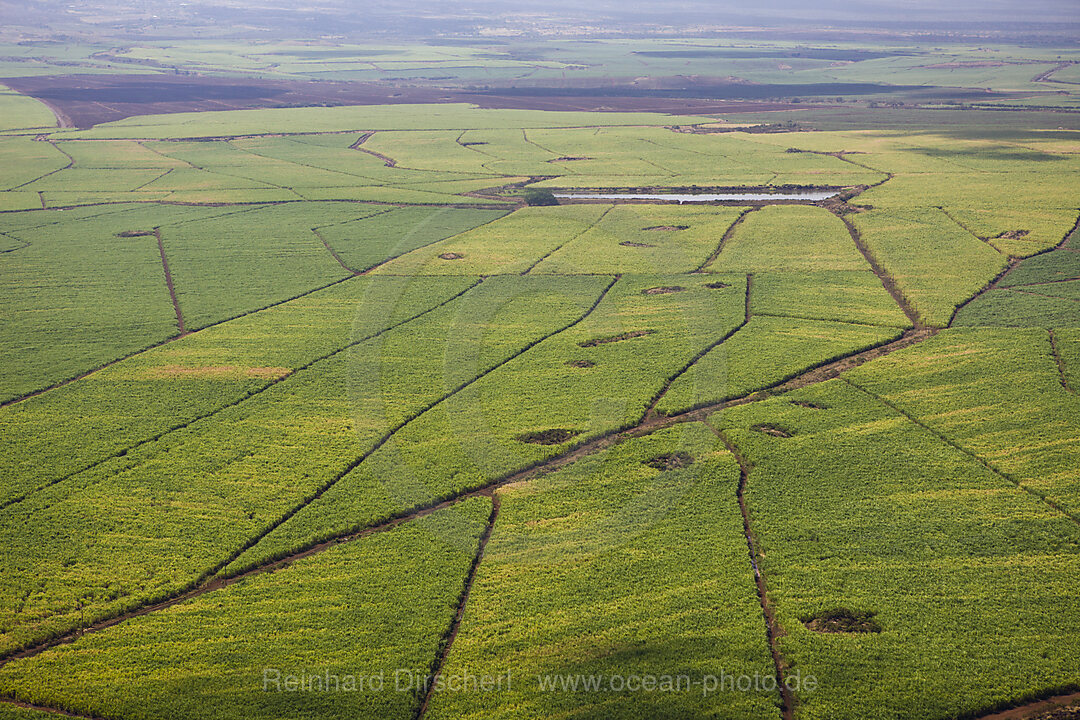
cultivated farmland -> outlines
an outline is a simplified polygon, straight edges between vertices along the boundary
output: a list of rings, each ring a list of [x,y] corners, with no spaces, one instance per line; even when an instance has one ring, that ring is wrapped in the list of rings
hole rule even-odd
[[[190,719],[735,718],[742,720],[951,720],[979,718],[1080,690],[1080,400],[1080,131],[1073,128],[1075,50],[1018,45],[924,47],[913,44],[719,44],[707,38],[439,44],[342,43],[204,40],[59,46],[3,44],[12,89],[0,88],[0,719]]]

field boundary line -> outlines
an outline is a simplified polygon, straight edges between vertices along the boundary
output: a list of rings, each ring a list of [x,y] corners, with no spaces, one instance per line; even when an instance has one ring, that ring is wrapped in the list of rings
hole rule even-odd
[[[849,219],[836,209],[828,208],[831,212],[843,222],[847,229],[852,240],[884,287],[908,318],[916,330],[923,329],[925,325],[914,307],[905,295],[897,282],[885,269],[873,254],[861,235],[861,233]]]
[[[1075,62],[1061,62],[1053,67],[1038,74],[1030,80],[1034,83],[1046,83],[1067,84],[1071,85],[1079,83],[1058,80],[1051,77],[1055,73],[1077,63]]]
[[[454,618],[440,643],[440,647],[428,678],[425,693],[414,717],[418,720],[424,718],[435,688],[458,633],[478,570],[483,560],[485,552],[499,514],[501,503],[498,493],[493,490],[490,493],[492,507],[486,528],[480,538],[476,554],[466,577],[462,593],[459,600]]]
[[[646,411],[645,419],[656,414],[655,408],[667,393],[675,382],[712,351],[723,344],[747,326],[751,318],[751,298],[753,273],[747,273],[746,278],[744,309],[744,318],[738,325],[727,332],[716,341],[708,345],[695,355],[680,369],[666,380],[660,390],[649,403]]]
[[[393,168],[397,168],[397,161],[390,157],[372,150],[362,147],[366,141],[375,135],[375,131],[369,131],[365,132],[361,132],[359,138],[347,148],[362,152],[375,157],[383,161],[386,167]]]
[[[163,178],[172,173],[175,168],[167,168],[166,170],[156,177],[138,186],[131,189],[130,192],[137,192],[144,189],[147,186]],[[156,170],[160,168],[153,168]]]
[[[164,273],[164,277],[176,318],[178,331],[174,339],[182,338],[188,334],[185,328],[185,324],[182,311],[176,293],[173,279],[165,250],[160,226],[153,228],[153,234],[156,240]]]
[[[238,406],[319,363],[334,357],[354,347],[414,321],[458,299],[479,285],[484,280],[481,278],[453,296],[413,316],[359,339],[351,341],[342,347],[316,358],[270,381],[266,384],[227,404],[160,432],[149,438],[139,441],[87,466],[45,483],[15,498],[11,498],[0,503],[0,511],[25,500],[36,493],[65,481],[84,472],[94,469],[107,462],[124,456],[129,452],[151,443],[156,442],[173,433],[184,429],[199,421],[207,419],[227,410]]]
[[[1080,281],[1080,274],[1076,277],[1052,280],[1039,281],[1027,283],[1019,283],[1014,285],[1004,286],[1002,289],[1022,288],[1056,284]],[[1069,250],[1065,248],[1058,248],[1061,250]]]
[[[1048,329],[1050,345],[1052,354],[1059,372],[1060,380],[1063,388],[1071,394],[1076,395],[1077,391],[1073,388],[1069,384],[1064,361],[1059,351],[1055,334],[1053,329]]]
[[[706,420],[702,422],[718,437],[735,459],[740,469],[740,477],[735,496],[742,516],[744,533],[748,551],[749,561],[753,571],[757,593],[765,626],[766,641],[773,661],[781,704],[781,713],[784,720],[793,720],[794,714],[795,698],[787,684],[784,677],[787,664],[778,646],[779,638],[786,634],[777,621],[773,607],[769,599],[766,579],[759,563],[764,557],[760,550],[757,538],[751,526],[751,515],[745,495],[753,465],[741,453],[735,444],[721,431]]]
[[[225,141],[227,145],[240,152],[246,153],[273,162],[280,162],[333,174],[342,175],[348,178],[361,179],[377,185],[382,185],[380,178],[333,169],[294,160],[288,160],[261,153],[250,149],[238,147],[233,144],[236,140],[253,138],[234,138]],[[357,145],[365,141],[373,132],[366,137],[349,146],[349,149],[359,150],[383,159],[387,167],[396,168],[396,163],[393,159],[375,152],[358,147]],[[290,143],[303,145],[290,137],[280,137]],[[431,170],[431,172],[444,174],[449,171]],[[442,180],[441,182],[450,182],[453,180]],[[315,187],[334,187],[333,186],[320,186]],[[310,145],[308,147],[319,147]]]
[[[768,317],[784,319],[802,320],[811,322],[834,323],[857,326],[867,328],[905,329],[905,326],[886,324],[880,324],[828,318],[818,318],[796,315],[778,313],[762,312],[753,312],[754,317]]]
[[[311,231],[335,260],[342,268],[356,276],[360,275],[362,271],[358,271],[348,266],[336,251],[331,246],[323,234],[321,233],[319,228],[312,228]]]
[[[174,335],[94,367],[77,375],[12,399],[0,402],[0,409],[7,407],[44,394],[81,380],[131,358],[184,338]],[[293,296],[256,309],[249,310],[228,318],[222,319],[190,331],[185,337],[230,322],[288,303],[348,281],[355,278],[352,274]]]
[[[1080,517],[1069,512],[1052,500],[1000,470],[976,453],[966,448],[940,431],[936,430],[892,402],[876,394],[845,377],[839,378],[853,388],[886,406],[912,423],[929,433],[940,441],[976,461],[991,473],[1001,478],[1032,497],[1040,501],[1076,524],[1080,526]]]
[[[31,180],[7,189],[7,191],[15,191],[27,186],[52,175],[74,167],[75,163],[74,157],[60,148],[53,139],[45,140],[45,141],[69,160],[68,164],[63,167],[47,172]],[[44,201],[43,191],[38,191],[41,198]]]
[[[1007,257],[1012,257],[995,246],[990,242],[990,238],[986,238],[979,235],[972,230],[966,225],[953,216],[951,213],[942,206],[936,206],[945,216],[949,220],[965,232],[993,249],[1000,254]]]
[[[527,275],[534,269],[564,247],[579,239],[598,226],[609,213],[613,210],[615,206],[611,205],[594,221],[583,230],[572,237],[565,242],[548,252],[531,265],[528,269],[520,273],[521,277]]]
[[[706,273],[706,268],[717,260],[727,243],[732,239],[737,228],[745,220],[746,216],[753,212],[760,210],[762,206],[754,206],[743,209],[735,220],[729,226],[722,236],[715,250],[711,252],[704,262],[691,272],[694,273]]]
[[[1080,302],[1080,298],[1072,298],[1049,295],[1028,290],[1021,289],[1018,287],[1010,286],[1001,289],[1017,293],[1050,299],[1076,302]]]
[[[0,250],[0,254],[4,254],[13,252],[24,249],[31,246],[33,243],[28,242],[9,234],[9,233],[0,231],[0,235],[22,244],[20,247],[4,250]]]
[[[1080,214],[1073,226],[1056,245],[1041,250],[1023,258],[1010,258],[1006,267],[985,286],[963,302],[955,307],[947,327],[952,327],[960,312],[968,305],[986,293],[999,287],[1001,281],[1010,273],[1027,260],[1059,250],[1068,250],[1065,246],[1080,230]],[[1003,289],[1010,289],[1011,286]]]

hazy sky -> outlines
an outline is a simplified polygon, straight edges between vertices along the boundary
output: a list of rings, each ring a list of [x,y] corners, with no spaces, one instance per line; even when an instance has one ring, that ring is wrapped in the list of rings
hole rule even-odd
[[[142,23],[169,25],[174,33],[199,32],[199,26],[214,29],[252,27],[281,36],[319,36],[325,34],[425,37],[447,33],[468,34],[481,26],[526,24],[553,20],[562,27],[578,25],[640,33],[655,27],[790,25],[809,27],[852,25],[886,27],[917,26],[922,30],[954,31],[955,27],[934,28],[935,23],[973,25],[987,22],[1007,31],[1036,23],[1066,37],[1079,36],[1070,29],[1080,23],[1080,0],[586,0],[545,0],[535,3],[506,0],[0,0],[0,32],[5,25],[33,30],[82,31],[108,33],[110,29],[138,32]]]

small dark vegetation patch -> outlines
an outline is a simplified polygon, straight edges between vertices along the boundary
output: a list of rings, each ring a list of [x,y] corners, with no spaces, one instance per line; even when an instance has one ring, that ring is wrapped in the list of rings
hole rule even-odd
[[[1029,235],[1031,231],[1025,230],[1012,230],[1000,234],[995,238],[1014,240],[1023,238]]]
[[[584,161],[591,160],[594,158],[583,156],[565,156],[556,158],[548,162],[565,162]]]
[[[438,255],[439,258],[445,260],[453,260],[462,259],[464,256],[461,254],[454,252],[449,252]]]
[[[718,281],[716,282],[705,283],[705,287],[711,289],[722,289],[730,287],[730,284]]]
[[[465,142],[461,143],[462,146],[467,147],[480,146],[487,145],[487,142],[476,141],[474,142]]]
[[[122,231],[116,234],[117,237],[122,238],[130,238],[150,236],[154,235],[154,231],[148,231],[131,230],[127,231]]]
[[[791,433],[784,429],[770,424],[757,424],[750,429],[776,437],[785,438],[793,437]]]
[[[655,331],[649,330],[637,330],[606,337],[596,338],[580,343],[579,346],[584,348],[593,347],[601,345],[640,337],[652,334]]]
[[[651,244],[643,243],[628,241],[624,241],[619,243],[621,246],[630,247],[646,248],[647,247],[657,247]]]
[[[806,401],[792,400],[790,404],[797,406],[811,409],[822,410],[827,408],[820,404],[810,401]]]
[[[538,188],[527,188],[523,194],[523,198],[526,204],[530,206],[555,206],[560,203],[553,193],[549,190]]]
[[[812,631],[826,633],[879,633],[883,629],[873,618],[875,611],[853,610],[841,607],[828,610],[821,611],[812,615],[800,618],[806,627]]]
[[[658,455],[648,460],[643,463],[651,467],[663,471],[677,469],[689,466],[694,462],[694,458],[688,453],[684,451],[675,451],[677,452]]]
[[[580,433],[578,431],[563,429],[546,429],[548,430],[536,431],[522,434],[517,437],[517,440],[527,443],[543,445],[556,445],[564,443]]]
[[[642,291],[642,294],[647,295],[656,295],[676,293],[684,291],[686,288],[679,286],[662,286],[660,287],[655,287],[646,289]]]
[[[583,359],[579,360],[568,361],[567,365],[577,368],[591,368],[595,366],[595,364],[592,360]]]
[[[654,226],[643,228],[644,231],[680,231],[689,229],[689,226],[685,225],[660,225],[658,226]]]

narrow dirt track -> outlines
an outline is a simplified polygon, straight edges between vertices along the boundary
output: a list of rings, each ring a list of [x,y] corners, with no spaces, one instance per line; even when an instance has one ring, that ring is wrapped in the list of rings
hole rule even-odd
[[[734,456],[740,467],[740,478],[736,493],[736,497],[743,520],[743,528],[765,626],[766,637],[775,670],[781,702],[781,711],[783,720],[794,720],[795,699],[785,680],[785,672],[787,665],[778,646],[778,640],[784,634],[775,617],[775,612],[768,598],[766,579],[759,565],[763,557],[759,549],[757,540],[751,526],[751,515],[745,496],[752,466],[733,443],[719,430],[706,421],[706,426],[720,439],[728,450]]]
[[[961,311],[974,301],[990,291],[999,287],[1000,282],[1025,261],[1058,250],[1069,249],[1065,247],[1080,229],[1080,214],[1073,226],[1065,235],[1059,243],[1051,247],[1039,251],[1022,259],[1016,258],[1010,258],[1007,266],[985,286],[954,309],[947,327],[952,327]]]
[[[491,498],[492,508],[487,525],[480,539],[476,555],[468,573],[455,615],[446,635],[441,642],[440,650],[433,666],[422,702],[415,715],[416,720],[420,720],[425,717],[430,700],[459,630],[477,573],[482,562],[486,547],[489,541],[499,514],[501,502],[497,492],[488,493]]]
[[[397,168],[397,161],[390,157],[363,147],[363,144],[375,134],[374,132],[368,132],[362,134],[354,143],[349,146],[349,149],[356,150],[375,157],[383,161],[386,167],[393,168]]]
[[[737,333],[746,327],[751,318],[751,300],[753,273],[747,273],[746,280],[744,318],[736,327],[726,333],[719,339],[705,347],[674,374],[665,381],[661,389],[651,401],[645,415],[646,421],[656,415],[656,407],[666,394],[677,379],[682,376],[713,350],[721,346]]]
[[[744,221],[748,214],[761,209],[761,206],[755,206],[746,209],[737,217],[725,232],[720,241],[717,247],[701,265],[695,269],[694,273],[703,273],[707,267],[717,260],[724,248],[733,236],[737,228]]]
[[[187,335],[183,316],[179,302],[176,294],[173,280],[166,254],[160,229],[160,227],[153,228],[153,234],[156,239],[163,268],[165,280],[174,310],[177,322],[178,334],[171,339],[178,339]]]
[[[1069,393],[1076,395],[1077,391],[1069,385],[1065,364],[1059,351],[1055,334],[1053,329],[1048,330],[1050,344],[1053,357],[1059,373],[1061,385]]]
[[[607,209],[593,222],[580,232],[576,234],[568,240],[542,256],[535,262],[520,274],[523,276],[527,275],[542,263],[560,250],[597,227],[614,208],[613,206]]]
[[[899,286],[874,256],[862,238],[860,233],[853,223],[837,210],[833,210],[834,214],[843,222],[856,246],[882,284],[902,310],[916,329],[921,329],[925,327],[917,312],[905,296]]]
[[[311,231],[321,242],[325,248],[342,268],[354,275],[360,275],[362,271],[358,271],[348,266],[336,251],[331,246],[326,238],[320,231],[318,228],[312,228]]]

